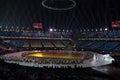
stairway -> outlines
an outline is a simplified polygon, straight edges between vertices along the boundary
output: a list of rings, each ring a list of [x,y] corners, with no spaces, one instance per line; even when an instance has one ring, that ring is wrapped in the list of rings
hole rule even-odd
[[[75,47],[75,42],[72,42],[68,44],[65,48],[65,50],[73,50],[76,46]]]

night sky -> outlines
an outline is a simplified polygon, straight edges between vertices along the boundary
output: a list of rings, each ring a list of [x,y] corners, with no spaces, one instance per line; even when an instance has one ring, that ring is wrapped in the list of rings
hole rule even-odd
[[[111,21],[113,21],[120,20],[120,4],[119,0],[73,0],[76,1],[76,6],[73,8],[69,10],[51,10],[46,8],[41,5],[41,2],[44,0],[0,0],[0,26],[5,27],[5,26],[12,27],[10,26],[17,27],[28,27],[32,29],[33,27],[33,22],[38,22],[43,24],[43,27],[45,30],[50,28],[70,30],[72,29],[76,30],[85,29],[94,29],[107,28],[105,27],[112,29],[111,25]],[[68,0],[61,0],[61,2],[62,3],[56,4],[63,7],[70,6],[68,5],[64,5],[67,4],[63,1],[67,1]],[[50,1],[49,3],[54,0],[47,0]],[[62,2],[64,2],[63,5]],[[56,1],[58,0],[55,0]]]

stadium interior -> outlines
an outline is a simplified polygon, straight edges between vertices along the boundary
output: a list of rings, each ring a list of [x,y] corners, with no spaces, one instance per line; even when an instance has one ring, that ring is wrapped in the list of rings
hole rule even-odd
[[[7,0],[1,0],[0,3],[0,80],[119,80],[120,78],[120,21],[120,9],[119,0]],[[109,64],[97,66],[88,67],[78,66],[76,65],[79,64],[84,63],[84,60],[88,60],[92,58],[99,59],[93,55],[90,55],[93,53],[103,55],[109,55],[114,59]],[[34,62],[40,65],[47,64],[47,66],[39,67],[27,66],[19,65],[16,63],[7,62],[9,61],[22,62],[30,64],[34,63]],[[26,56],[27,53],[25,51],[31,53],[39,51],[44,53],[40,55],[41,59]],[[19,53],[24,53],[20,56],[24,57],[19,59]],[[74,64],[74,68],[68,65],[69,64]],[[60,66],[63,64],[67,65],[69,66]],[[18,60],[14,55],[12,54],[17,55]],[[56,64],[58,66],[53,66],[52,64]],[[8,55],[10,57],[4,57]],[[49,55],[53,55],[52,57]],[[67,53],[67,58],[66,56]]]

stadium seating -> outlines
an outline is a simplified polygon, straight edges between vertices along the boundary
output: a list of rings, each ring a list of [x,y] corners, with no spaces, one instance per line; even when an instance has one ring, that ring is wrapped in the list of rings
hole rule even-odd
[[[60,47],[65,47],[65,45],[63,45],[60,41],[56,40],[55,42],[55,40],[51,42],[55,45],[55,47],[59,48],[58,47],[62,48]]]
[[[119,51],[120,47],[119,49],[120,46],[118,46],[120,43],[120,42],[116,41],[79,41],[77,44],[77,48],[83,49],[92,50],[105,51]]]
[[[8,36],[15,37],[18,36],[16,37],[23,36],[21,34],[22,32],[10,31],[0,31],[0,36]]]
[[[88,47],[90,48],[88,49],[95,50],[97,49],[98,51],[99,47],[100,47],[104,45],[105,43],[105,41],[94,41],[96,42],[92,45]]]
[[[32,41],[31,43],[30,41],[31,47],[36,48],[36,47],[41,48],[42,46],[41,42],[39,41],[35,42],[37,41]]]
[[[51,32],[52,33],[48,32],[44,33],[41,31],[23,31],[25,32],[21,31],[0,31],[0,35],[2,38],[2,36],[6,36],[5,38],[3,39],[8,38],[9,39],[5,40],[4,41],[10,40],[7,42],[12,46],[19,48],[54,48],[52,49],[66,47],[69,45],[73,46],[72,44],[74,44],[74,47],[75,47],[80,50],[81,49],[91,50],[106,51],[120,51],[119,41],[115,41],[111,39],[116,39],[116,40],[120,38],[120,31],[118,30],[119,31],[103,32],[84,32],[80,33],[79,38],[84,39],[82,40],[80,40],[73,43],[71,40],[68,39],[72,39],[71,36],[72,33],[71,33]],[[100,39],[103,38],[108,38],[107,42],[105,39],[103,40]],[[17,40],[13,39],[17,37],[18,38],[20,37],[20,39],[16,39]],[[39,40],[33,40],[31,39],[36,39],[35,38]],[[94,39],[92,40],[88,40],[90,39],[88,38]],[[93,38],[97,38],[97,40],[94,40],[95,39]],[[58,40],[54,40],[54,38],[56,39]],[[85,38],[87,40],[84,40]]]
[[[120,44],[119,42],[106,42],[105,45],[104,45],[100,48],[98,49],[102,50],[109,51],[113,49],[115,47]]]
[[[27,48],[30,47],[30,44],[26,41],[23,46],[23,48]]]
[[[113,51],[115,51],[119,52],[120,50],[120,43],[118,46],[113,49]]]

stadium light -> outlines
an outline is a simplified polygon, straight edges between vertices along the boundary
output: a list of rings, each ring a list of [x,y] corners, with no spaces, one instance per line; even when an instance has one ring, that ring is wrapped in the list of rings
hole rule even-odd
[[[55,28],[54,31],[57,31]]]
[[[53,30],[54,29],[50,28],[49,31],[52,32]]]
[[[87,29],[84,29],[84,33],[86,30]]]
[[[89,31],[89,29],[86,30]]]
[[[59,33],[61,31],[59,28]]]
[[[93,29],[90,30],[93,31]]]
[[[102,31],[102,28],[100,28],[100,31]]]
[[[98,31],[97,28],[96,31]]]
[[[68,30],[65,32],[70,32]]]
[[[109,30],[107,29],[109,28],[105,28],[105,31]]]

